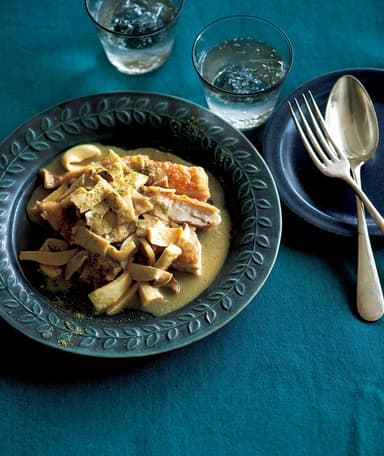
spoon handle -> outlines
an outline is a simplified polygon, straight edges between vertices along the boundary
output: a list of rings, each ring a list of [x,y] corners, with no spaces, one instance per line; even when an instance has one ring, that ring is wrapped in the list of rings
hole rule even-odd
[[[384,301],[383,294],[377,269],[369,236],[365,215],[364,206],[359,197],[356,197],[356,205],[358,225],[358,256],[357,279],[357,309],[361,317],[367,321],[376,321],[381,318],[384,312]],[[359,166],[353,173],[357,185],[361,186],[360,173]]]

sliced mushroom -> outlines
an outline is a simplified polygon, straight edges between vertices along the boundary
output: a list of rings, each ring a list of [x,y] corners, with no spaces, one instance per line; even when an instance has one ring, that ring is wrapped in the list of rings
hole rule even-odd
[[[109,307],[114,306],[123,295],[128,289],[132,283],[132,279],[128,271],[124,272],[114,280],[106,285],[95,290],[91,292],[88,296],[92,303],[97,314],[105,312]]]
[[[125,240],[121,246],[119,250],[115,247],[111,245],[108,249],[107,254],[113,259],[121,263],[129,260],[137,250],[137,245],[133,236],[131,236]]]
[[[155,253],[151,245],[146,239],[140,237],[139,242],[139,247],[142,259],[142,263],[146,265],[152,265],[155,263],[156,259]]]
[[[70,280],[74,274],[80,270],[85,262],[88,258],[89,256],[87,251],[85,250],[81,250],[78,252],[71,258],[70,259],[66,265],[65,272],[64,276],[65,280]]]
[[[139,283],[135,282],[127,289],[115,304],[107,308],[106,313],[108,315],[114,315],[120,312],[129,307],[133,299],[136,295],[139,287]]]
[[[173,275],[167,271],[154,267],[140,264],[136,263],[130,263],[125,267],[130,273],[133,280],[140,282],[152,282],[154,281],[158,283],[167,283]]]
[[[101,152],[100,148],[95,145],[91,144],[84,144],[82,145],[75,146],[69,149],[63,154],[62,159],[62,166],[68,171],[76,171],[81,170],[88,164],[89,160],[101,157]]]
[[[139,297],[140,295],[141,304],[145,311],[145,307],[152,304],[156,304],[160,303],[164,301],[164,297],[158,289],[147,283],[140,283],[139,286]]]
[[[42,245],[39,250],[46,252],[54,252],[63,251],[68,249],[68,243],[63,240],[55,238],[47,238]],[[59,278],[62,274],[62,267],[60,266],[48,265],[44,264],[40,264],[39,268],[42,273],[47,277],[54,279]]]
[[[164,270],[168,269],[172,264],[182,253],[182,249],[176,245],[174,244],[170,244],[165,248],[160,256],[156,262],[155,261],[154,267]]]
[[[150,243],[161,247],[165,247],[171,244],[177,243],[183,233],[183,230],[181,226],[175,227],[170,227],[161,221],[157,219],[152,225],[147,228],[147,238]]]
[[[21,251],[19,255],[20,260],[34,261],[39,263],[43,265],[54,266],[62,266],[66,264],[70,259],[77,251],[77,249],[70,249],[72,250],[58,251],[52,252],[39,250],[35,251]]]

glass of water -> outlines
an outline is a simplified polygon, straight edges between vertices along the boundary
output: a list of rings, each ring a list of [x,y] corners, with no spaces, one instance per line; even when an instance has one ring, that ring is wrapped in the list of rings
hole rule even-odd
[[[231,16],[217,20],[206,27],[199,33],[193,45],[192,56],[194,66],[203,84],[208,107],[235,127],[241,130],[248,130],[259,126],[266,122],[273,112],[283,83],[291,67],[293,59],[293,51],[291,43],[286,34],[278,27],[272,23],[262,18],[249,16]]]
[[[131,75],[145,74],[158,68],[166,62],[172,50],[174,42],[174,27],[183,7],[184,0],[85,0],[86,10],[95,24],[102,44],[108,59],[119,71]]]

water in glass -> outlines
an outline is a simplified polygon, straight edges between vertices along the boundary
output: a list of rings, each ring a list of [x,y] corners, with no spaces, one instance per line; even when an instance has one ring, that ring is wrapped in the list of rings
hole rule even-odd
[[[167,25],[172,22],[176,14],[176,9],[171,0],[124,0],[108,1],[100,0],[95,17],[99,24],[113,33],[101,30],[100,38],[108,58],[120,71],[133,75],[146,73],[159,67],[166,61],[172,49],[174,38]]]
[[[278,52],[266,43],[246,38],[225,41],[209,50],[202,58],[200,65],[203,77],[212,85],[205,88],[206,92],[207,103],[210,109],[229,121],[234,127],[245,130],[259,126],[269,117],[275,106],[278,95],[278,90],[274,90],[279,84],[286,73],[288,67]]]

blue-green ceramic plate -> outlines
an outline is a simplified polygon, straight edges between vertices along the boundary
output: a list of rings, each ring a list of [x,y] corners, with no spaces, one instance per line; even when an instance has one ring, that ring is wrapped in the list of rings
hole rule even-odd
[[[84,355],[106,357],[132,357],[156,354],[182,347],[205,337],[222,327],[238,314],[255,296],[266,280],[276,259],[281,235],[281,216],[280,205],[274,181],[265,163],[257,151],[243,135],[207,110],[185,100],[158,94],[118,92],[94,95],[65,102],[34,117],[11,134],[0,146],[0,315],[10,324],[22,333],[52,347]],[[126,148],[150,146],[175,152],[184,159],[206,168],[219,178],[225,190],[227,207],[232,219],[231,244],[226,262],[215,282],[197,298],[181,309],[165,316],[157,318],[131,310],[114,317],[76,315],[67,311],[46,298],[41,292],[38,279],[26,264],[18,262],[18,251],[31,248],[40,230],[28,220],[25,210],[26,204],[38,180],[38,170],[67,148],[76,144],[95,141]],[[79,296],[71,296],[75,303]]]

